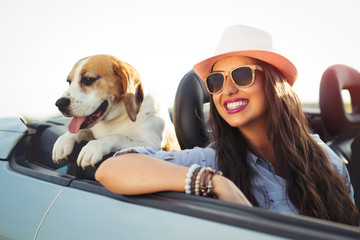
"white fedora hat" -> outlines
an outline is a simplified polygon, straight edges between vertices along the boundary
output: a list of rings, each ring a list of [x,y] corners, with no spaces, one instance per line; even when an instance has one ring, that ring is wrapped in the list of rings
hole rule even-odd
[[[234,25],[227,28],[224,32],[215,52],[215,56],[212,57],[198,63],[193,67],[194,71],[203,79],[211,72],[212,67],[216,62],[225,57],[239,55],[253,58],[261,60],[270,64],[277,68],[283,75],[290,85],[292,86],[296,80],[297,76],[297,69],[288,59],[274,52],[272,38],[270,34],[260,29],[255,28],[243,25]]]

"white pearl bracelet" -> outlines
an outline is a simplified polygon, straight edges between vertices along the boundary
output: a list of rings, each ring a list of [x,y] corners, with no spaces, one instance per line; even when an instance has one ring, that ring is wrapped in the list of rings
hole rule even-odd
[[[194,165],[191,165],[186,175],[185,182],[185,193],[187,194],[191,194],[191,187],[192,177],[195,170],[201,166],[197,164],[192,164]]]

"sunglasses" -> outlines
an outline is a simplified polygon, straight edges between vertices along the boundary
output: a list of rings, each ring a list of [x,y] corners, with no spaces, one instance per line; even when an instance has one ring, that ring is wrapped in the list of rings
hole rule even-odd
[[[225,79],[229,76],[230,76],[230,78],[236,86],[241,87],[239,88],[249,87],[254,83],[255,77],[255,70],[263,71],[263,67],[256,65],[243,65],[235,68],[229,71],[225,72],[214,72],[208,75],[205,79],[206,86],[209,93],[212,94],[216,94],[221,92],[225,83]]]

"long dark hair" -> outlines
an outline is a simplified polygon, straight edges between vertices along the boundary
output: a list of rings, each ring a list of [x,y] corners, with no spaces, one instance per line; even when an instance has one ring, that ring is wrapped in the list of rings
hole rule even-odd
[[[358,210],[350,198],[344,183],[348,179],[343,179],[334,171],[324,150],[312,137],[306,117],[302,110],[300,101],[290,85],[279,71],[271,65],[258,60],[259,65],[263,66],[264,72],[264,89],[266,97],[266,111],[267,135],[271,143],[278,167],[279,174],[287,180],[286,190],[292,203],[296,206],[300,214],[327,220],[358,226],[359,222]],[[231,127],[218,113],[211,96],[210,101],[210,124],[217,154],[218,164],[224,175],[230,179],[238,186],[253,205],[258,206],[258,202],[251,192],[250,181],[252,173],[246,160],[248,146],[246,140],[238,128]]]

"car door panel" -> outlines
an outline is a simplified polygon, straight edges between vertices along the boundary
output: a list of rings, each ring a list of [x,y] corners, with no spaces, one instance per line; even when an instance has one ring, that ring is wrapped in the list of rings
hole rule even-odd
[[[1,196],[0,199],[0,211],[1,215],[0,220],[0,238],[17,239],[17,240],[26,239],[33,239],[38,227],[47,211],[59,192],[63,188],[61,186],[27,176],[14,171],[9,166],[9,161],[0,161],[0,174],[2,181],[0,181]]]
[[[112,198],[68,187],[64,189],[52,207],[38,233],[37,240],[50,239],[155,239],[217,239],[220,237],[227,239],[245,238],[243,239],[282,239],[266,234],[252,231],[193,217],[157,209],[124,202]]]

